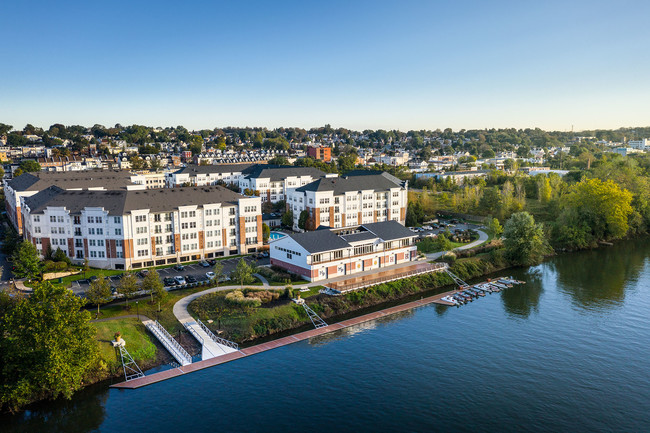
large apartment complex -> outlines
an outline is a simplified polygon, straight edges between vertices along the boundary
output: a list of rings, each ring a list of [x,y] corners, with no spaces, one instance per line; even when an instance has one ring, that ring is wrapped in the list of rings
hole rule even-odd
[[[21,212],[25,239],[32,241],[43,256],[48,249],[62,249],[76,264],[88,259],[90,266],[109,269],[126,269],[148,267],[235,254],[243,254],[257,251],[262,245],[261,201],[259,197],[246,197],[219,186],[211,186],[148,190],[66,190],[54,185],[32,196],[22,198]]]
[[[323,171],[310,167],[277,166],[262,164],[226,164],[228,165],[188,166],[167,175],[167,187],[213,185],[221,183],[237,185],[241,190],[247,189],[258,191],[262,201],[278,202],[286,199],[286,193],[288,189],[305,185],[324,176]]]
[[[53,185],[65,190],[138,190],[147,188],[144,176],[118,170],[92,170],[90,171],[60,172],[46,172],[24,173],[17,177],[5,182],[4,188],[5,194],[5,205],[8,217],[17,231],[22,234],[21,198],[33,196]]]
[[[294,222],[294,229],[298,229],[300,215],[304,210],[309,213],[306,230],[314,230],[322,226],[336,228],[386,221],[397,221],[404,225],[406,216],[408,183],[384,172],[354,172],[341,177],[334,175],[328,175],[308,184],[287,191],[287,208],[293,212]]]
[[[415,260],[417,256],[417,248],[415,242],[416,235],[395,220],[360,225],[356,227],[343,229],[324,229],[285,236],[271,242],[270,248],[271,264],[278,266],[297,274],[310,281],[319,281],[341,276],[349,275]]]

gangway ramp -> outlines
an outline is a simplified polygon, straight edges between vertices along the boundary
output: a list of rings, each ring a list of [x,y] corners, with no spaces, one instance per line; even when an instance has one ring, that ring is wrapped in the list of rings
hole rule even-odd
[[[236,343],[217,336],[199,319],[193,320],[189,319],[182,322],[183,326],[187,329],[202,346],[202,360],[210,359],[219,356],[238,351],[239,347]]]
[[[192,363],[192,357],[165,329],[158,321],[151,320],[143,321],[143,323],[146,327],[163,345],[178,362],[182,366],[188,365]]]

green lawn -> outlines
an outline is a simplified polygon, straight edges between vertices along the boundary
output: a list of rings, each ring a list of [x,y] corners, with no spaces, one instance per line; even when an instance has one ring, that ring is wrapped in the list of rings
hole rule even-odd
[[[125,341],[127,350],[138,364],[153,361],[156,356],[156,347],[153,343],[143,324],[135,318],[128,318],[126,319],[118,319],[105,322],[95,322],[91,324],[97,329],[97,339],[100,351],[100,356],[107,364],[109,369],[113,370],[121,367],[121,361],[116,355],[115,349],[111,343],[116,332],[120,332],[122,337]]]

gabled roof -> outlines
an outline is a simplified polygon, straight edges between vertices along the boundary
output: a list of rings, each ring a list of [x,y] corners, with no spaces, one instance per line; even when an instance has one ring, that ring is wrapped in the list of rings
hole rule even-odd
[[[380,191],[387,191],[393,188],[401,188],[405,185],[401,180],[387,173],[369,172],[348,175],[341,177],[322,178],[303,186],[295,189],[299,192],[314,191],[312,192],[333,191],[336,196],[347,192],[371,190]]]
[[[315,253],[340,249],[349,247],[349,243],[344,240],[328,229],[319,230],[296,234],[289,235],[290,237],[310,253]]]
[[[378,237],[386,241],[416,236],[410,230],[398,222],[392,220],[390,221],[380,222],[364,224],[360,226],[373,233]]]
[[[193,164],[182,168],[175,172],[175,174],[187,174],[191,175],[221,173],[238,172],[245,173],[252,169],[257,164],[233,164],[201,165],[193,165]]]
[[[252,169],[246,177],[247,179],[256,178],[268,178],[272,181],[280,181],[292,176],[310,176],[313,178],[317,178],[325,176],[325,173],[320,170],[313,167],[299,167],[289,166],[267,165],[258,165]]]
[[[31,213],[42,213],[46,207],[64,207],[69,210],[71,214],[76,214],[86,207],[102,207],[112,215],[122,215],[136,210],[147,209],[154,213],[171,211],[181,206],[200,206],[217,203],[228,204],[236,204],[243,196],[220,186],[213,186],[178,188],[125,191],[90,191],[86,190],[78,191],[69,191],[53,186],[25,199],[25,203],[29,206]]]
[[[103,187],[106,189],[126,189],[126,186],[135,185],[131,180],[132,174],[127,171],[117,170],[90,170],[86,171],[62,172],[46,172],[24,173],[8,182],[8,186],[17,191],[40,191],[50,186],[55,185],[65,189],[85,189],[95,187]]]

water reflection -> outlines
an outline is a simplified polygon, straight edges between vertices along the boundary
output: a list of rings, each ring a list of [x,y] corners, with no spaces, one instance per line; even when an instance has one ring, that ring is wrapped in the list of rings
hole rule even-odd
[[[540,298],[543,291],[543,287],[540,269],[533,268],[522,278],[517,276],[516,278],[524,280],[526,284],[516,285],[501,292],[501,300],[505,310],[510,316],[524,318],[528,318],[532,312],[538,313]]]
[[[638,280],[639,275],[643,268],[645,259],[650,249],[645,240],[621,243],[615,246],[563,256],[559,256],[548,263],[549,268],[555,271],[558,281],[558,290],[570,296],[575,305],[588,310],[595,309],[610,308],[622,305],[625,298],[625,292],[629,282]]]
[[[64,433],[84,433],[98,430],[105,418],[105,405],[109,392],[103,384],[98,384],[81,390],[75,394],[72,400],[59,399],[53,402],[45,402],[34,405],[28,410],[14,417],[6,415],[0,417],[1,432],[10,432],[39,433],[43,432]]]
[[[317,346],[325,345],[332,342],[346,339],[356,334],[375,329],[378,325],[397,321],[414,315],[414,310],[406,310],[371,320],[347,327],[337,331],[328,333],[313,337],[308,340],[309,344]]]

